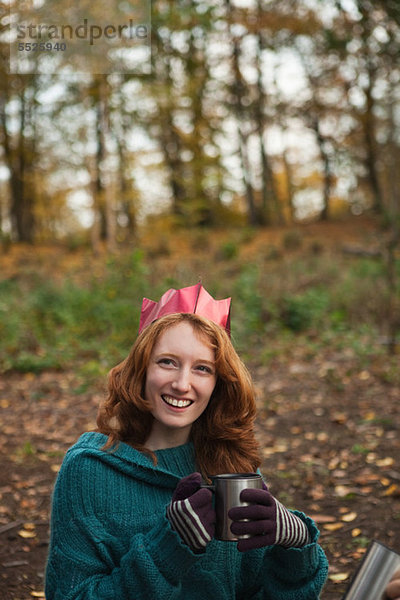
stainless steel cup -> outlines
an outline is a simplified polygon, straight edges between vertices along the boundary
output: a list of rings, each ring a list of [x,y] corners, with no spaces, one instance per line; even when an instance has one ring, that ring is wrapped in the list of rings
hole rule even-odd
[[[215,495],[216,527],[215,535],[216,539],[227,541],[235,541],[249,537],[248,535],[238,536],[233,535],[230,528],[232,522],[228,516],[228,512],[232,507],[249,505],[248,503],[240,501],[240,495],[241,491],[247,488],[251,488],[262,489],[262,476],[256,473],[241,473],[237,474],[221,474],[210,477],[212,481],[212,485],[201,485],[212,490]]]
[[[400,568],[400,555],[383,544],[377,541],[373,541],[370,545],[343,599],[344,600],[383,600],[385,597],[385,589],[391,578],[397,569]]]

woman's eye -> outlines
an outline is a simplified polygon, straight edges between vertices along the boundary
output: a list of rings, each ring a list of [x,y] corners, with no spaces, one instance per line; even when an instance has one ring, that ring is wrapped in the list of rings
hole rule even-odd
[[[172,360],[172,359],[165,358],[158,360],[158,364],[169,366],[172,366],[174,364]]]
[[[213,370],[209,367],[205,365],[199,365],[197,368],[202,372],[208,373],[211,374],[213,373]]]

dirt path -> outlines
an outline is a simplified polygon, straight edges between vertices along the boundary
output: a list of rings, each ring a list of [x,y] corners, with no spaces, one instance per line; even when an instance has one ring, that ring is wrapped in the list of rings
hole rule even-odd
[[[317,521],[321,530],[321,541],[330,561],[330,578],[321,596],[322,600],[340,599],[370,540],[374,537],[400,551],[400,382],[381,356],[370,366],[361,365],[352,355],[330,355],[328,351],[324,357],[308,359],[306,354],[251,369],[259,392],[259,411],[258,432],[263,451],[263,472],[272,492],[286,505],[303,510]],[[24,600],[43,597],[43,574],[48,542],[48,527],[50,496],[55,477],[65,451],[83,431],[94,427],[97,407],[102,395],[101,388],[86,391],[72,373],[47,372],[36,376],[15,374],[3,376],[0,385],[0,423],[2,434],[0,440],[0,597],[5,600]]]

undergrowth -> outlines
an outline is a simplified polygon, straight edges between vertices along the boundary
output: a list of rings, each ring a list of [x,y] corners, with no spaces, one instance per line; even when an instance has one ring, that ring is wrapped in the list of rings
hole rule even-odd
[[[95,269],[81,272],[78,277],[67,274],[61,278],[33,268],[16,277],[0,280],[0,371],[38,372],[47,369],[77,368],[84,379],[97,378],[125,357],[137,334],[141,303],[144,296],[157,300],[168,287],[180,287],[196,283],[199,275],[199,258],[196,253],[169,266],[168,272],[151,256],[139,251],[108,258],[99,275]],[[349,345],[360,355],[368,353],[368,346],[386,329],[388,298],[384,263],[375,259],[346,259],[322,253],[315,255],[302,250],[294,256],[283,254],[271,259],[270,255],[255,255],[250,262],[241,257],[241,245],[227,242],[217,249],[218,262],[213,266],[203,258],[202,274],[206,271],[206,287],[215,297],[232,296],[232,340],[245,359],[257,357],[265,363],[284,348],[296,344],[296,340],[306,340],[310,354],[317,353],[320,347],[329,344],[339,351]]]

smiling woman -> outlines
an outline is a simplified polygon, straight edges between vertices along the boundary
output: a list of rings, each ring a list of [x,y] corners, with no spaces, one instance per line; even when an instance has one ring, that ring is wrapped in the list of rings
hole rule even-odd
[[[98,431],[85,433],[68,452],[58,476],[53,496],[50,549],[46,573],[46,600],[162,599],[177,600],[199,600],[209,595],[216,600],[292,600],[316,600],[327,576],[327,559],[317,542],[318,531],[313,521],[301,513],[289,511],[273,497],[264,482],[261,489],[243,489],[239,505],[227,511],[236,544],[215,537],[216,514],[212,491],[203,485],[212,475],[248,473],[260,479],[258,468],[260,461],[254,430],[256,412],[254,390],[249,373],[234,349],[229,336],[230,301],[215,301],[200,284],[180,290],[168,290],[157,304],[144,298],[138,336],[128,357],[110,372],[107,398],[98,414]]]

